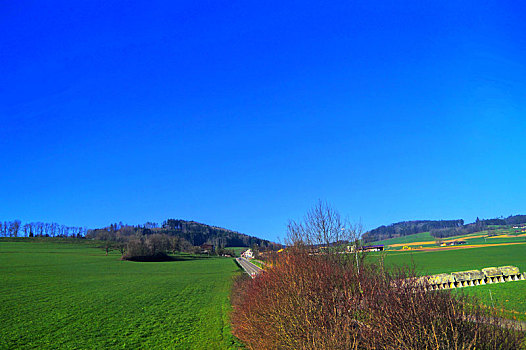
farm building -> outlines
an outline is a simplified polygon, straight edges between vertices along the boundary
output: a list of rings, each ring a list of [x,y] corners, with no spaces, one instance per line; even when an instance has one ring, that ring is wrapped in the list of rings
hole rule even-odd
[[[453,246],[465,244],[468,242],[465,241],[454,241],[450,242],[445,242],[439,245],[442,246]]]
[[[369,246],[364,246],[359,248],[360,251],[372,252],[375,251],[383,251],[384,249],[384,245],[371,245]]]
[[[447,242],[446,245],[448,246],[452,246],[465,244],[468,242],[464,241],[455,241],[451,242]]]
[[[382,251],[384,250],[384,245],[369,245],[371,246],[366,246],[358,247],[358,251],[363,252]],[[356,249],[357,248],[353,245],[354,246],[347,246],[347,252],[354,253]]]

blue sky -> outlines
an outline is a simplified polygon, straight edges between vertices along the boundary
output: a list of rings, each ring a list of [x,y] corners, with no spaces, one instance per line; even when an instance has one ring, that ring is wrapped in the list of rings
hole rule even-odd
[[[97,227],[120,221],[131,224],[175,218],[200,221],[271,239],[283,236],[288,219],[297,219],[320,198],[330,202],[353,221],[361,221],[366,228],[412,219],[475,219],[526,213],[526,162],[526,24],[524,6],[518,1],[455,2],[443,3],[401,2],[215,1],[120,2],[20,1],[0,3],[0,220],[53,221],[63,224]]]

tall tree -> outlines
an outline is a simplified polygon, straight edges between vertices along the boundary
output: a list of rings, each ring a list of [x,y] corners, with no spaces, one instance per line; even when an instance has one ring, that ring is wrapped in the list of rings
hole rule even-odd
[[[21,221],[19,220],[15,220],[10,223],[9,232],[10,230],[10,236],[13,237],[18,237],[18,235],[21,225]]]
[[[27,223],[23,225],[24,236],[27,237],[29,236],[30,227],[31,226]]]

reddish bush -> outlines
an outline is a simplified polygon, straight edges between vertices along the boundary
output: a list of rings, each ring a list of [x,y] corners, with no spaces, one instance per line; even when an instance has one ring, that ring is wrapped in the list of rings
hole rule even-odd
[[[476,349],[519,349],[523,333],[499,327],[499,321],[496,316],[485,313],[474,302],[462,297],[456,297],[446,291],[425,292],[423,285],[418,284],[412,273],[405,271],[387,272],[378,265],[369,263],[361,265],[359,271],[353,262],[345,259],[346,255],[309,255],[306,251],[294,250],[279,255],[272,262],[272,267],[254,279],[243,277],[235,281],[232,295],[233,311],[232,315],[233,333],[251,349]]]

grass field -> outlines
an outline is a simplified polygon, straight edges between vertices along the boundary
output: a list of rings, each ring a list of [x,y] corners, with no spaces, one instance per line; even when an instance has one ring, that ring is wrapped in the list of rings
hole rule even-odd
[[[221,258],[197,258],[189,256],[180,256],[180,261],[148,263],[120,261],[118,254],[104,255],[103,251],[84,244],[52,243],[48,241],[24,243],[20,242],[8,242],[0,240],[0,337],[0,348],[128,348],[226,349],[234,347],[234,340],[230,333],[229,318],[230,303],[228,299],[232,276],[240,272],[233,259]]]
[[[509,318],[513,318],[521,320],[526,320],[526,280],[524,281],[519,281],[479,286],[459,289],[454,292],[464,293],[475,296],[481,300],[485,305],[506,310],[505,316]]]
[[[435,243],[436,238],[432,236],[429,232],[419,233],[410,235],[387,239],[370,243],[371,244],[382,244],[386,246],[393,244],[399,244],[415,242],[424,242],[429,241],[429,243]]]
[[[418,274],[425,275],[486,268],[484,267],[511,265],[519,267],[520,271],[526,271],[526,244],[519,245],[487,246],[482,246],[478,248],[430,251],[388,251],[381,253],[370,253],[369,257],[374,260],[383,257],[386,266],[414,265]],[[515,317],[522,320],[526,320],[526,281],[518,281],[488,285],[462,288],[454,291],[477,296],[486,306],[494,306],[508,310],[504,316],[511,318]]]

